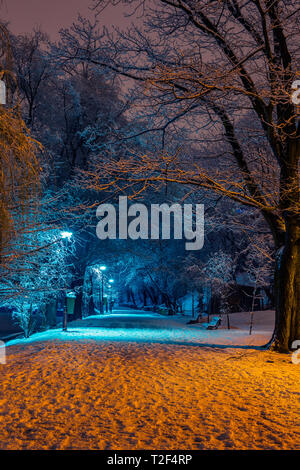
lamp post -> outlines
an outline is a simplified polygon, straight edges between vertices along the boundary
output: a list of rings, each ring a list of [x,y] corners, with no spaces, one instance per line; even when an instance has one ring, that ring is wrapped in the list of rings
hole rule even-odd
[[[112,301],[112,284],[114,283],[114,279],[109,279],[109,284],[110,292],[109,290],[110,294],[110,301]]]
[[[108,285],[109,289],[109,313],[112,313],[113,301],[112,284],[114,283],[114,279],[109,279],[109,287]]]
[[[104,314],[104,271],[106,270],[106,266],[102,265],[101,267],[100,265],[101,277],[101,285],[100,302],[100,313],[103,314]]]
[[[67,331],[68,314],[67,305],[67,294],[66,292],[64,311],[64,316],[63,327],[63,331]],[[69,241],[70,241],[73,234],[71,233],[73,232],[62,231],[61,234],[61,239],[66,239]]]

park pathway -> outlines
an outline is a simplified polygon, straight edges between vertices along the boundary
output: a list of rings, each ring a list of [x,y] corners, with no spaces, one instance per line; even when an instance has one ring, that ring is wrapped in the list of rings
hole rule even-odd
[[[68,333],[55,330],[34,335],[30,340],[17,340],[6,348],[8,362],[0,366],[0,449],[100,449],[123,450],[262,449],[300,449],[298,418],[300,412],[298,383],[300,378],[300,367],[291,363],[291,357],[272,352],[226,346],[213,348],[195,341],[196,333],[201,339],[201,329],[192,327],[193,337],[188,340],[186,319],[162,317],[150,313],[146,315],[136,311],[119,312],[107,317],[91,317],[70,324]],[[176,335],[167,335],[167,325],[172,325]]]

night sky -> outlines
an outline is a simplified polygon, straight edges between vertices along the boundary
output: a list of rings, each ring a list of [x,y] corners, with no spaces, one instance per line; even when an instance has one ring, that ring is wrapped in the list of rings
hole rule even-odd
[[[40,27],[41,30],[49,34],[52,40],[58,39],[58,32],[61,28],[70,26],[80,12],[85,17],[93,18],[94,14],[89,8],[91,5],[91,0],[5,0],[0,10],[0,15],[3,20],[10,22],[10,29],[15,34],[29,33],[36,27]],[[109,27],[113,25],[120,26],[126,25],[121,7],[111,8],[102,13],[102,23]]]

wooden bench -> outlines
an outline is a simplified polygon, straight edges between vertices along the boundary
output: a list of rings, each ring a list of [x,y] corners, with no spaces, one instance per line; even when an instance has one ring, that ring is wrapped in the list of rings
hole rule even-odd
[[[209,330],[213,330],[218,329],[221,324],[221,317],[213,317],[212,319],[207,325],[206,329]]]

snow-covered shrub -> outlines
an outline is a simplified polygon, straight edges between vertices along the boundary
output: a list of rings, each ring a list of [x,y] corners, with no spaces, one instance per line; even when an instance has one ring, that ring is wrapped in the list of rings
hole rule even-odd
[[[25,338],[29,338],[30,336],[34,331],[36,326],[36,322],[37,322],[33,312],[33,308],[32,304],[29,305],[24,303],[22,305],[21,303],[13,313],[13,318],[17,323],[23,331],[24,333]]]
[[[13,318],[24,332],[25,337],[29,337],[37,327],[46,327],[46,314],[45,316],[46,305],[68,289],[72,278],[72,266],[69,261],[73,248],[73,241],[64,239],[59,230],[42,231],[34,233],[34,238],[27,238],[27,244],[28,255],[20,260],[16,260],[13,264],[13,268],[5,280],[0,283],[1,305],[13,310]],[[28,250],[28,245],[32,248]]]

